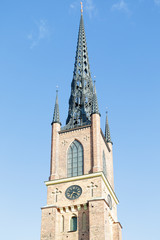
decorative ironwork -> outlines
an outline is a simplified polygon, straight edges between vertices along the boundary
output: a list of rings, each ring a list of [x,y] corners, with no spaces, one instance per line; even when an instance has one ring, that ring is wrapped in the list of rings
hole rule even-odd
[[[93,99],[93,85],[91,77],[89,61],[85,33],[83,18],[83,15],[81,15],[80,25],[79,30],[76,55],[74,67],[73,78],[71,85],[71,95],[69,101],[69,105],[68,116],[66,121],[66,125],[62,129],[64,130],[74,128],[80,126],[87,125],[91,123],[91,118]]]

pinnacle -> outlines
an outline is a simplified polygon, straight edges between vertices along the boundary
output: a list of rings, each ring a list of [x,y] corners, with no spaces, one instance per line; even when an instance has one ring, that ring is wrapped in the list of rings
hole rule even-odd
[[[93,97],[93,101],[92,110],[92,114],[100,114],[99,111],[98,103],[97,98],[96,90],[96,86],[94,84]]]
[[[106,120],[105,133],[105,137],[108,143],[112,143],[111,139],[109,126],[108,119],[108,112],[106,112]]]
[[[56,98],[54,110],[53,119],[52,124],[55,123],[60,123],[59,109],[58,98],[58,89],[56,92]]]

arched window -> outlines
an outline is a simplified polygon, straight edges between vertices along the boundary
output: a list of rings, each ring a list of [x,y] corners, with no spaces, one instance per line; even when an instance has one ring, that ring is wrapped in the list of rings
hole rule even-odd
[[[61,219],[61,232],[64,232],[64,216],[62,214]]]
[[[76,176],[83,175],[83,150],[82,146],[79,142],[75,140],[71,145],[69,148],[68,152],[67,161],[67,176],[70,177]]]
[[[84,212],[82,215],[82,231],[85,231],[86,229],[86,214]]]
[[[77,231],[77,216],[73,216],[70,221],[70,231]]]
[[[104,150],[103,153],[103,172],[105,176],[106,178],[107,176],[107,171],[106,164],[106,160]]]

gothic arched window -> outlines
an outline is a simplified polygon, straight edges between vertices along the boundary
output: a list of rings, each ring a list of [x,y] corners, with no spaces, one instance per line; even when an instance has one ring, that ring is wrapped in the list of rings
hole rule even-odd
[[[77,231],[77,216],[73,216],[70,221],[70,231]]]
[[[106,178],[107,176],[107,171],[106,164],[106,160],[104,150],[103,153],[103,172],[105,176]]]
[[[69,148],[68,152],[67,161],[67,176],[70,177],[76,176],[83,175],[83,150],[82,146],[79,142],[75,140],[71,145]]]

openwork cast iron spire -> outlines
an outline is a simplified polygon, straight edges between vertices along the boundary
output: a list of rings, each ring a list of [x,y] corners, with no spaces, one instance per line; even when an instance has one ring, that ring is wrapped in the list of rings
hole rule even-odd
[[[108,143],[112,143],[111,139],[109,126],[108,119],[108,112],[106,112],[106,120],[105,133],[105,137]]]
[[[52,124],[55,123],[60,123],[59,109],[58,98],[58,89],[56,92],[56,98],[54,110],[53,119]]]
[[[69,107],[68,116],[66,122],[66,126],[62,129],[70,129],[76,127],[90,124],[91,114],[92,110],[93,94],[93,85],[91,77],[89,62],[88,56],[86,39],[84,26],[83,17],[83,11],[81,11],[81,16],[79,30],[77,46],[75,61],[74,67],[73,78],[71,85],[71,95],[69,101]]]

